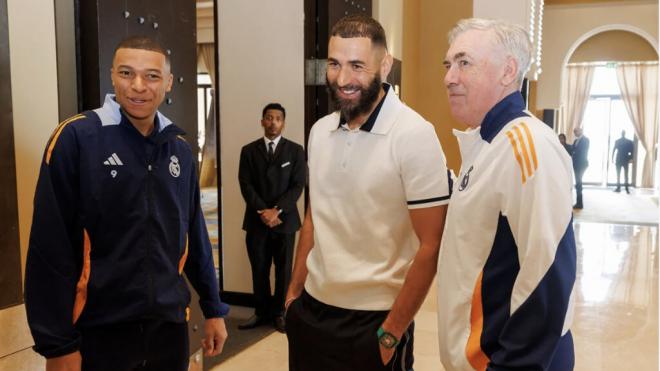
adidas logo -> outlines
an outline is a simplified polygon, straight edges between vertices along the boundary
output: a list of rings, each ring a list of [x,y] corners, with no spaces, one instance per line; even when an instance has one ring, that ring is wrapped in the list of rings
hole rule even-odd
[[[107,160],[103,162],[104,165],[113,166],[122,166],[123,164],[121,160],[119,158],[116,153],[113,153]]]

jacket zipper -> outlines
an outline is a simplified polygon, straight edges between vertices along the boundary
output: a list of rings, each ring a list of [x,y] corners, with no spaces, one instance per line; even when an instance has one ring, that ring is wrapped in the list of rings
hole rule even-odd
[[[155,288],[152,263],[151,261],[152,255],[153,235],[152,230],[153,226],[153,193],[152,186],[153,168],[152,164],[154,159],[153,152],[147,162],[147,174],[146,191],[148,215],[149,215],[147,229],[146,266],[148,282],[148,305],[151,309],[155,303]]]

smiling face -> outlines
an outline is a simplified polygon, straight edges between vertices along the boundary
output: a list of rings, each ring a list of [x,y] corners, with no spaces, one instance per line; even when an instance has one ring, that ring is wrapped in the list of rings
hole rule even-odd
[[[447,71],[444,80],[447,90],[450,108],[453,118],[473,128],[479,127],[485,116],[491,108],[512,91],[511,86],[515,79],[515,73],[511,69],[515,69],[515,63],[502,52],[495,47],[496,42],[492,31],[468,30],[458,35],[451,44],[443,63]]]
[[[170,72],[170,68],[164,55],[158,52],[148,50],[124,48],[116,50],[111,71],[112,84],[116,95],[115,99],[131,122],[139,128],[152,125],[158,108],[165,98],[165,94],[171,90],[173,76]]]
[[[381,87],[382,77],[388,75],[390,66],[388,56],[384,48],[380,47],[374,47],[370,39],[366,37],[343,38],[338,36],[330,37],[328,48],[328,61],[326,75],[327,83],[333,100],[346,119],[350,121],[360,116],[369,114],[373,109],[377,101],[382,97],[383,91]]]

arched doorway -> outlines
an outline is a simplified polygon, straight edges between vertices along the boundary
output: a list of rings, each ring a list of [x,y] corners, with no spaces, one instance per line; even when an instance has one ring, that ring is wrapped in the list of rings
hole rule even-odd
[[[573,127],[582,126],[585,134],[590,139],[589,166],[583,177],[583,182],[603,186],[616,184],[616,172],[612,157],[613,144],[621,135],[622,131],[626,131],[626,137],[635,141],[635,160],[632,167],[631,183],[641,184],[642,164],[647,155],[645,147],[653,151],[657,142],[657,134],[653,134],[653,143],[649,143],[649,138],[642,142],[638,141],[635,134],[639,134],[640,124],[633,125],[617,80],[617,66],[628,63],[649,63],[657,66],[658,57],[657,43],[653,37],[641,29],[630,25],[614,24],[597,27],[579,37],[572,45],[564,57],[561,74],[562,109],[558,131],[566,133],[571,142]],[[658,131],[654,125],[653,133]],[[646,174],[650,174],[647,168]]]

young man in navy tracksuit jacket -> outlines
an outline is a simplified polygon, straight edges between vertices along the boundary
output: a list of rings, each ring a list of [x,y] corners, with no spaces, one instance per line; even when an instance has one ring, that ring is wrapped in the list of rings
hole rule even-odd
[[[119,43],[113,59],[112,78],[115,95],[107,95],[103,107],[77,115],[63,122],[56,128],[47,145],[35,194],[34,213],[26,267],[25,297],[28,320],[35,342],[34,350],[46,357],[48,370],[132,370],[138,367],[151,370],[188,370],[188,341],[187,324],[190,295],[183,276],[184,271],[200,297],[200,305],[206,319],[203,346],[208,356],[221,352],[227,334],[222,317],[228,313],[228,307],[220,299],[210,245],[200,205],[200,195],[195,166],[189,145],[180,136],[184,132],[156,110],[173,84],[169,61],[163,49],[157,42],[145,37],[131,37]]]

